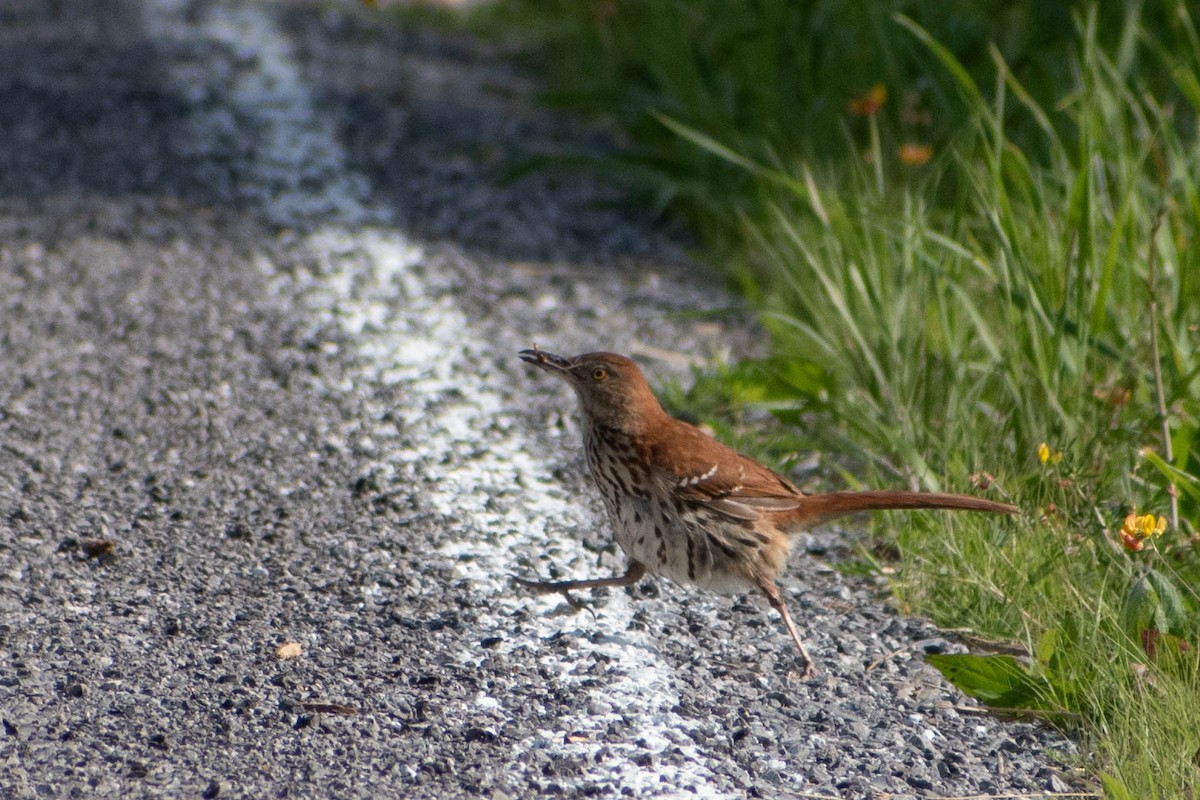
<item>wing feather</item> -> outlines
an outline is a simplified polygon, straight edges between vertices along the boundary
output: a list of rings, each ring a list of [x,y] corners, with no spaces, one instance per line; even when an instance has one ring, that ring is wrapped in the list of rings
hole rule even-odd
[[[671,419],[672,429],[668,435],[654,437],[658,443],[649,455],[653,474],[660,486],[684,502],[704,505],[713,511],[733,519],[754,522],[766,513],[794,510],[801,505],[803,496],[790,482],[774,472],[726,447],[687,423]]]

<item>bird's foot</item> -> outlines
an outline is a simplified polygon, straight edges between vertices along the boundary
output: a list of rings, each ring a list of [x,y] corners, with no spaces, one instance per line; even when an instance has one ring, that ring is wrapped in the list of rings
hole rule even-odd
[[[584,603],[569,593],[575,588],[576,581],[561,581],[557,582],[545,581],[533,581],[514,576],[512,580],[514,584],[538,594],[550,594],[555,593],[560,594],[571,607],[580,610],[589,607]]]

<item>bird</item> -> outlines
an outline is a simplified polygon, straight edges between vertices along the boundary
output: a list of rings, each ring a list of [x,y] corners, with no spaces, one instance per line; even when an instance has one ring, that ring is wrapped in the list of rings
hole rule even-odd
[[[677,583],[727,593],[759,592],[780,616],[803,661],[802,679],[814,677],[816,666],[793,621],[777,581],[786,566],[796,532],[836,518],[865,511],[908,509],[943,509],[1012,514],[1019,510],[1013,505],[962,494],[884,490],[805,494],[786,478],[664,410],[637,364],[629,357],[608,352],[590,352],[568,358],[542,350],[536,345],[517,354],[522,360],[568,384],[576,394],[583,420],[583,445],[589,472],[602,498],[616,542],[629,561],[623,574],[603,578],[557,581],[514,580],[520,586],[538,593],[560,593],[573,604],[569,591],[633,585],[647,575],[663,576]]]

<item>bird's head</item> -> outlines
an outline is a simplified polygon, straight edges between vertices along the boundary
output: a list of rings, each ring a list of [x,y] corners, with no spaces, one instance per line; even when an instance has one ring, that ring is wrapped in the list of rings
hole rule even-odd
[[[566,381],[576,392],[583,412],[591,421],[632,433],[639,433],[651,422],[664,413],[641,371],[633,361],[625,356],[604,352],[585,353],[568,359],[536,348],[519,352],[520,359]]]

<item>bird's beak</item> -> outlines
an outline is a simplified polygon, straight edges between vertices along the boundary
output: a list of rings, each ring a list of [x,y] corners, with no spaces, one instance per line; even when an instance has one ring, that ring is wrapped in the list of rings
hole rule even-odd
[[[571,378],[569,370],[573,360],[555,354],[540,350],[535,345],[534,349],[527,349],[520,352],[519,356],[522,360],[535,366],[545,371],[557,374],[565,378]]]

